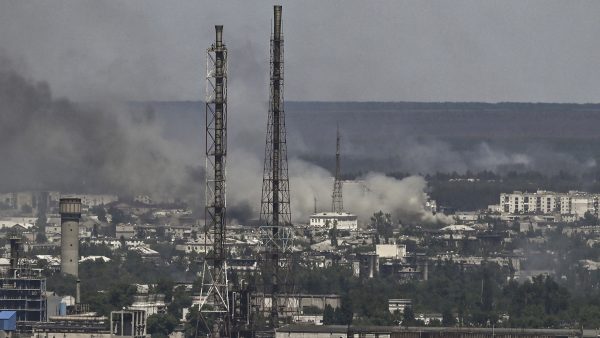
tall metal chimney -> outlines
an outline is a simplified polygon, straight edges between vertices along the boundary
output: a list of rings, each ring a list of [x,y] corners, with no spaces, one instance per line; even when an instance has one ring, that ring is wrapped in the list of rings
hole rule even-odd
[[[81,217],[81,199],[77,198],[61,198],[59,204],[59,210],[61,217],[61,272],[64,274],[69,274],[78,277],[79,243],[78,237],[79,229],[79,221]]]

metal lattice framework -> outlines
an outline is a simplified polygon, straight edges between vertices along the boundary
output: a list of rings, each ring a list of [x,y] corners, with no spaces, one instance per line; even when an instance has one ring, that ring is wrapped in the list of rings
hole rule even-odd
[[[226,203],[226,175],[227,133],[227,50],[222,41],[222,26],[215,26],[216,32],[216,39],[214,44],[207,49],[206,98],[205,110],[206,116],[206,176],[205,199],[205,245],[212,241],[212,251],[207,254],[203,270],[201,291],[202,299],[200,306],[200,314],[204,319],[211,314],[215,317],[215,324],[213,328],[208,328],[213,331],[213,336],[229,336],[230,328],[229,293],[227,275],[227,267],[225,247]]]
[[[290,261],[293,242],[293,230],[291,222],[290,201],[287,155],[286,132],[283,95],[284,87],[283,36],[281,29],[281,6],[274,6],[274,26],[271,38],[270,79],[270,97],[265,154],[260,217],[261,223],[260,231],[262,239],[263,256],[262,277],[265,296],[270,294],[269,314],[269,325],[276,328],[279,324],[279,313],[286,308],[285,298],[279,296],[290,291]]]
[[[336,213],[342,213],[343,209],[342,183],[340,169],[340,138],[339,125],[337,129],[336,144],[336,162],[334,183],[332,197],[332,211]]]

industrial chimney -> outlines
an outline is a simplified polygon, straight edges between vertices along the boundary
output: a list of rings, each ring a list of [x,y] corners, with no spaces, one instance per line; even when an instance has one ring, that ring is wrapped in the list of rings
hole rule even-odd
[[[78,239],[79,227],[79,222],[81,215],[81,199],[77,198],[60,198],[59,209],[61,217],[61,272],[64,274],[69,274],[78,277],[79,243]]]

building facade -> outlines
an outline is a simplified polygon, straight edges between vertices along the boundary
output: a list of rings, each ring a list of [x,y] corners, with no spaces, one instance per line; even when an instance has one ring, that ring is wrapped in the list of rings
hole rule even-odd
[[[322,213],[317,213],[310,216],[310,221],[309,223],[311,227],[320,227],[328,229],[335,227],[339,230],[347,230],[354,231],[358,229],[358,219],[356,215],[348,213],[343,212],[339,213],[333,212],[320,212]]]
[[[539,190],[536,192],[527,192],[515,191],[512,193],[501,193],[500,198],[499,210],[504,213],[519,214],[547,214],[558,213],[562,215],[574,215],[578,218],[582,218],[588,212],[598,217],[599,210],[598,203],[600,198],[600,194],[594,194],[585,192],[573,191],[566,193],[561,193]]]

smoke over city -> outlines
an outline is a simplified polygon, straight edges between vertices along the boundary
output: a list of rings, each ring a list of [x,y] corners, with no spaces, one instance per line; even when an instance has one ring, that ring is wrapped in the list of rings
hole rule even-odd
[[[369,173],[358,181],[345,184],[343,188],[345,210],[357,214],[362,222],[367,222],[374,213],[380,210],[392,214],[395,221],[401,221],[406,224],[410,223],[445,224],[451,222],[450,218],[440,214],[434,215],[424,207],[428,197],[425,192],[427,184],[421,176],[411,176],[401,180],[389,177],[379,173]],[[308,162],[297,159],[291,159],[289,165],[292,217],[297,222],[307,221],[309,215],[314,212],[315,197],[317,201],[317,211],[331,211],[331,199],[333,184],[333,180],[330,172],[323,168]],[[228,168],[228,200],[229,208],[235,210],[244,209],[257,217],[258,214],[263,160],[248,152],[235,152],[231,154]],[[253,215],[243,215],[251,218]]]
[[[8,60],[3,58],[0,69],[0,149],[6,164],[0,168],[0,191],[33,190],[59,190],[65,192],[99,192],[129,195],[145,193],[155,197],[181,197],[195,209],[200,206],[203,187],[203,171],[199,144],[195,148],[162,137],[163,132],[151,109],[139,112],[124,104],[83,104],[53,97],[50,87],[45,83],[28,79],[13,68]],[[424,211],[426,181],[419,177],[398,180],[378,174],[368,174],[360,184],[347,185],[344,191],[347,210],[356,213],[365,221],[377,210],[393,213],[395,218],[407,221],[422,221],[436,223],[447,221]],[[261,152],[234,147],[228,166],[228,200],[232,215],[238,215],[248,219],[258,217],[262,171]],[[319,166],[293,158],[290,162],[290,181],[292,193],[292,210],[295,221],[305,220],[313,212],[314,198],[318,198],[318,210],[329,210],[332,185],[331,173]]]
[[[160,131],[154,122],[151,110],[141,114],[131,114],[126,105],[81,104],[60,98],[54,98],[47,83],[30,80],[15,71],[6,58],[0,60],[0,152],[3,156],[3,164],[0,168],[0,191],[53,189],[65,192],[97,192],[127,194],[148,193],[189,197],[199,190],[199,163],[192,160],[177,143],[158,137]]]
[[[176,137],[165,136],[165,113],[156,113],[152,105],[107,103],[77,103],[54,97],[48,84],[32,80],[18,72],[11,62],[3,57],[0,67],[0,147],[6,164],[0,168],[0,191],[58,189],[64,192],[101,192],[125,195],[148,194],[156,198],[181,198],[197,211],[203,209],[203,169],[202,118],[197,118],[188,132]],[[405,172],[410,174],[444,172],[529,170],[554,173],[560,170],[577,173],[596,168],[596,161],[591,157],[581,160],[570,154],[556,151],[544,145],[529,145],[520,151],[512,151],[484,141],[468,149],[457,150],[452,144],[434,138],[422,139],[403,131],[399,133],[383,130],[378,135],[359,121],[349,120],[342,127],[343,172],[363,171],[358,183],[346,184],[344,188],[345,209],[358,215],[363,222],[378,210],[391,213],[395,219],[407,223],[441,224],[450,222],[445,216],[432,214],[424,208],[427,184],[419,175],[400,180],[372,172]],[[263,103],[248,99],[260,95],[240,89],[249,87],[255,76],[238,78],[232,90],[244,93],[246,106],[233,100],[228,165],[228,205],[233,222],[240,222],[258,217],[260,202],[264,141],[261,119],[266,109]],[[290,182],[293,220],[304,222],[313,211],[316,197],[318,212],[331,209],[332,171],[322,168],[320,161],[300,160],[297,154],[308,153],[318,154],[323,158],[333,159],[334,139],[329,127],[313,122],[315,137],[306,137],[299,115],[290,114]],[[184,130],[175,111],[166,117],[173,120],[175,130]],[[365,137],[352,130],[358,124],[364,133],[372,133],[372,137]],[[197,117],[203,114],[201,105],[195,105],[193,114]],[[391,142],[379,142],[381,137],[387,137]]]

